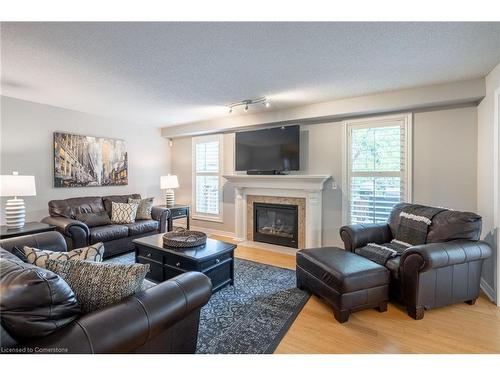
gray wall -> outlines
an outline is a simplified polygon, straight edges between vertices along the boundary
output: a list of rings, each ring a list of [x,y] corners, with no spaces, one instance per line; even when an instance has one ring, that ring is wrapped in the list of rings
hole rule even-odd
[[[16,170],[21,174],[35,175],[37,193],[37,197],[25,197],[27,212],[27,220],[38,220],[48,214],[47,205],[48,200],[82,196],[94,196],[114,194],[139,193],[144,196],[155,197],[158,203],[163,201],[159,185],[160,176],[170,171],[170,148],[167,140],[161,137],[159,129],[109,119],[55,107],[1,96],[1,174],[9,174]],[[66,188],[53,188],[53,131],[63,131],[86,135],[92,135],[123,139],[127,142],[129,182],[128,186],[110,187]],[[2,197],[2,224],[3,222],[3,208],[6,199]]]
[[[415,113],[413,124],[413,157],[414,163],[413,194],[415,202],[449,207],[454,209],[476,211],[477,116],[476,106]],[[330,174],[340,187],[333,191],[331,181],[326,184],[323,194],[323,244],[328,245],[341,245],[338,230],[342,223],[342,122],[301,126],[301,174]],[[177,193],[178,200],[187,203],[191,201],[191,138],[178,138],[173,141],[172,156],[172,173],[178,174],[181,186]],[[224,189],[224,223],[194,221],[193,225],[234,233],[234,191],[228,184]],[[225,134],[224,141],[225,172],[230,173],[233,165],[233,149],[234,145],[233,134]]]

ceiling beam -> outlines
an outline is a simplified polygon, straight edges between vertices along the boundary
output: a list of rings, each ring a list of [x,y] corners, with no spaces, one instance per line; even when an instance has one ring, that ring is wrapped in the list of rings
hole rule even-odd
[[[238,115],[228,115],[224,117],[162,128],[161,132],[163,137],[170,138],[234,131],[253,127],[289,124],[305,124],[338,121],[344,119],[362,116],[404,111],[414,111],[429,108],[444,107],[465,104],[477,104],[485,95],[485,82],[483,78],[454,82],[386,92],[365,96],[342,99],[290,108]]]

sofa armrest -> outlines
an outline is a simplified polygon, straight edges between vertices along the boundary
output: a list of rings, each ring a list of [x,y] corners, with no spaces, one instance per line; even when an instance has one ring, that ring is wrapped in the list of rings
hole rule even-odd
[[[381,244],[390,242],[392,239],[392,233],[388,224],[386,223],[377,223],[375,224],[359,224],[343,226],[340,229],[340,235],[344,243],[345,249],[346,250],[351,252],[358,248],[365,246],[369,243],[374,243]]]
[[[167,223],[171,213],[170,209],[160,206],[154,206],[153,205],[151,214],[153,220],[159,221],[159,232],[162,233],[167,232]]]
[[[89,245],[90,231],[87,225],[80,221],[67,218],[63,217],[49,216],[42,219],[42,222],[48,224],[56,226],[57,231],[70,239],[71,239],[73,249],[83,247]]]
[[[411,259],[411,263],[418,263],[418,272],[424,272],[430,269],[435,269],[469,262],[489,258],[492,253],[489,244],[483,241],[457,240],[453,241],[436,243],[430,243],[411,247],[406,250],[401,257],[400,263],[400,267],[405,267],[405,263]],[[412,268],[416,268],[414,265]]]
[[[40,340],[30,343],[30,346],[45,348],[61,348],[66,353],[127,353],[135,351],[148,343],[190,314],[197,311],[208,302],[211,296],[212,285],[210,279],[202,273],[194,272],[187,272],[126,299],[119,303],[88,314],[83,316],[71,324]],[[164,347],[155,350],[169,352],[168,344],[164,342]],[[193,339],[180,335],[176,340],[184,340]]]

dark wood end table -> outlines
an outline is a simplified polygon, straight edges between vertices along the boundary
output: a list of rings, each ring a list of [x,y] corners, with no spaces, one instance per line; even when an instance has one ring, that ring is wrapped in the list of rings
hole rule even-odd
[[[190,207],[189,205],[181,204],[175,204],[175,205],[171,207],[167,207],[166,205],[160,205],[160,207],[168,208],[170,210],[171,214],[167,222],[167,231],[170,231],[169,232],[173,230],[173,221],[177,219],[184,218],[186,218],[187,223],[187,227],[186,229],[190,230]]]
[[[0,226],[0,239],[4,239],[11,238],[39,233],[53,231],[56,229],[56,226],[51,225],[39,222],[27,222],[22,228],[18,228],[10,229],[5,225]]]

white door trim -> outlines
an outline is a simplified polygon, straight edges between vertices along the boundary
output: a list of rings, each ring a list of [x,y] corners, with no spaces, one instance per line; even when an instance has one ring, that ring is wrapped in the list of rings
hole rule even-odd
[[[500,252],[500,239],[498,238],[500,234],[500,87],[495,90],[493,97],[494,99],[494,122],[493,126],[494,130],[494,163],[493,167],[494,183],[494,233],[496,232],[497,239],[496,266],[496,283],[495,287],[497,296],[496,301],[497,306],[500,306],[500,258],[499,260]]]

